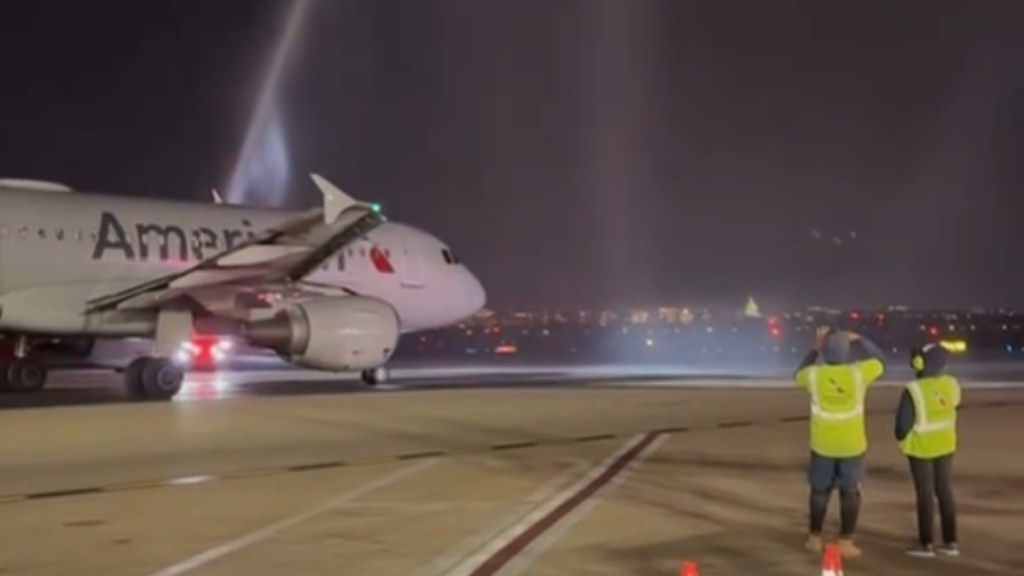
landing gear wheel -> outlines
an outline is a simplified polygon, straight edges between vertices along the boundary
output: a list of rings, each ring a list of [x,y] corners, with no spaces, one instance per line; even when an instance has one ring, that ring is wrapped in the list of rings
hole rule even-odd
[[[389,371],[386,367],[380,366],[374,369],[363,370],[361,373],[361,380],[368,386],[375,386],[381,383],[387,382],[390,376]]]
[[[142,372],[144,367],[150,358],[145,356],[134,359],[125,369],[123,373],[126,391],[131,398],[136,399],[144,399],[146,396],[142,381]]]
[[[138,399],[168,400],[174,397],[181,389],[184,377],[184,370],[168,358],[158,357],[144,357],[134,360],[125,370],[125,383],[129,395]]]
[[[40,362],[26,358],[14,359],[7,368],[5,389],[14,392],[37,392],[45,386],[47,379],[47,370]]]
[[[143,367],[141,375],[142,386],[148,398],[168,400],[175,396],[181,389],[184,377],[184,370],[168,358],[158,357],[149,359]]]

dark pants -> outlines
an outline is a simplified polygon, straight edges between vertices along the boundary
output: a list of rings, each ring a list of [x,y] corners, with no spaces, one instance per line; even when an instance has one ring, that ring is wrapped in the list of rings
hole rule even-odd
[[[815,535],[821,534],[832,490],[838,487],[840,494],[841,538],[850,538],[856,529],[861,503],[860,485],[864,474],[863,455],[849,458],[828,458],[812,452],[808,468],[808,479],[810,487],[809,504],[809,533]]]
[[[913,479],[916,494],[919,541],[922,545],[932,545],[934,538],[934,516],[935,500],[938,500],[943,539],[945,544],[957,544],[957,532],[955,504],[951,478],[953,455],[931,459],[908,458]]]

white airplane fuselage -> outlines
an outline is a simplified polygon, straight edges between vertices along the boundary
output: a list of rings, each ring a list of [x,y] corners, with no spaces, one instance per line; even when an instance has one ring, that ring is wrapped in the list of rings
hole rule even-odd
[[[291,211],[110,196],[84,193],[0,188],[0,330],[12,334],[69,335],[104,337],[150,337],[155,330],[156,312],[146,310],[85,313],[87,301],[191,266],[296,215]],[[407,225],[387,221],[333,256],[305,279],[385,301],[397,311],[402,333],[448,326],[479,311],[485,303],[485,291],[476,277],[454,257],[449,247],[432,235]]]

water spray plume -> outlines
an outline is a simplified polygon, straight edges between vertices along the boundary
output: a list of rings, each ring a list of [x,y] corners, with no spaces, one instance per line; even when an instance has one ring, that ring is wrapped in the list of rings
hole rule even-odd
[[[249,124],[243,146],[230,179],[225,198],[228,202],[246,204],[261,200],[274,205],[284,204],[284,193],[289,174],[289,163],[281,117],[281,109],[278,93],[286,65],[297,41],[301,35],[311,0],[294,0],[289,6],[284,30],[273,53],[270,65],[264,78],[254,112]],[[266,198],[254,198],[252,195],[256,188],[266,191]]]

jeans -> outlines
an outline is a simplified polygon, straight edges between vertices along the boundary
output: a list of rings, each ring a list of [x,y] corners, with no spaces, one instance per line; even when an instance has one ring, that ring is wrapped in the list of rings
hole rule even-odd
[[[845,458],[836,458],[826,457],[812,452],[807,472],[810,487],[809,504],[809,533],[815,535],[821,534],[832,490],[837,487],[840,492],[841,537],[846,538],[852,537],[856,529],[861,503],[860,485],[864,474],[864,455]]]

